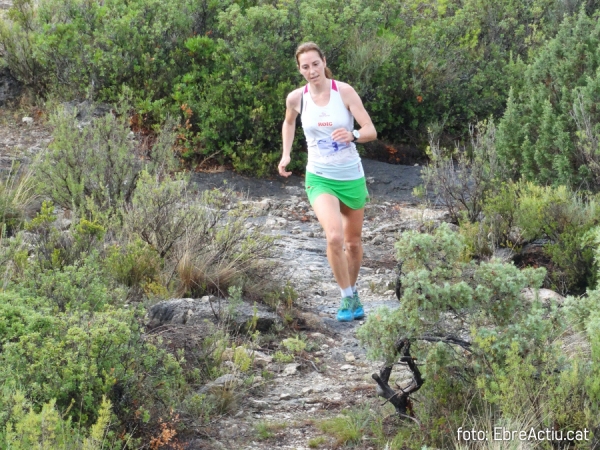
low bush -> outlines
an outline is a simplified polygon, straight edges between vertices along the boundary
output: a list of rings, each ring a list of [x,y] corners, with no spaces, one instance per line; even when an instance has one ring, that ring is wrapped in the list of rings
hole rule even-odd
[[[176,406],[187,392],[179,361],[156,345],[156,339],[143,339],[139,321],[141,311],[134,309],[116,309],[109,306],[93,313],[82,311],[52,312],[52,305],[42,298],[25,296],[10,290],[2,295],[3,308],[10,313],[3,320],[0,385],[18,389],[36,406],[55,400],[60,411],[69,411],[69,417],[87,426],[97,421],[103,396],[110,398],[121,429],[133,430],[136,426],[146,430],[161,417],[166,417],[169,408]],[[4,410],[2,429],[12,416],[10,411]]]
[[[497,249],[501,247],[513,248],[518,254],[524,244],[536,240],[545,240],[542,256],[548,261],[528,260],[526,256],[518,256],[521,265],[542,264],[547,265],[548,273],[545,285],[563,294],[570,293],[582,294],[587,287],[593,287],[596,283],[596,272],[594,268],[593,245],[591,245],[591,231],[600,221],[600,213],[597,196],[574,192],[564,186],[556,187],[542,187],[529,183],[520,183],[505,183],[493,193],[489,193],[487,202],[483,209],[483,215],[475,223],[461,222],[461,231],[467,238],[468,254],[481,258],[489,257]]]
[[[422,169],[425,190],[433,193],[450,214],[452,221],[457,223],[461,220],[466,220],[472,222],[479,220],[488,198],[495,190],[503,176],[503,166],[497,155],[495,147],[495,126],[493,121],[479,123],[470,129],[471,144],[468,152],[466,148],[457,148],[452,152],[440,147],[438,138],[435,132],[430,132],[430,144],[429,148],[431,163]]]
[[[103,397],[99,411],[97,421],[90,427],[89,436],[84,435],[81,429],[71,421],[70,417],[66,418],[57,410],[54,399],[43,405],[39,413],[35,411],[32,405],[21,393],[17,391],[4,400],[9,404],[13,405],[11,409],[11,419],[6,426],[6,431],[0,432],[0,445],[4,448],[19,450],[26,450],[34,448],[70,450],[71,449],[99,450],[103,448],[112,448],[115,440],[113,433],[109,431],[111,416],[111,403]]]
[[[168,121],[156,142],[147,152],[137,143],[130,129],[126,100],[122,99],[117,113],[110,112],[100,117],[91,117],[88,123],[80,123],[77,117],[78,110],[59,106],[50,116],[50,122],[53,127],[53,140],[36,169],[37,177],[43,193],[52,199],[55,204],[67,209],[84,211],[95,210],[101,212],[114,213],[123,205],[131,201],[139,175],[144,168],[154,175],[161,176],[173,168],[173,156],[171,148],[174,142],[173,123]]]
[[[522,296],[523,288],[540,288],[545,276],[545,270],[529,268],[520,270],[513,265],[493,260],[477,264],[464,260],[465,244],[461,237],[443,224],[431,235],[414,232],[404,233],[397,245],[399,259],[403,262],[401,306],[395,310],[378,310],[371,314],[357,335],[366,344],[370,356],[391,364],[396,361],[395,344],[398,338],[407,338],[414,342],[415,356],[425,363],[421,369],[426,382],[414,397],[418,400],[413,406],[415,415],[428,432],[427,444],[445,448],[451,445],[451,434],[464,423],[465,417],[480,417],[483,410],[493,410],[494,423],[514,423],[525,419],[537,429],[547,427],[564,430],[580,427],[595,428],[598,424],[591,407],[596,394],[588,381],[598,368],[592,355],[591,363],[585,349],[595,339],[591,334],[569,349],[563,342],[576,336],[572,328],[573,322],[552,301],[542,304],[538,299],[528,300]],[[594,302],[572,299],[565,308],[582,318]],[[418,431],[408,426],[400,432],[409,442]],[[569,409],[557,407],[562,403],[570,405]],[[591,328],[593,319],[583,327]]]

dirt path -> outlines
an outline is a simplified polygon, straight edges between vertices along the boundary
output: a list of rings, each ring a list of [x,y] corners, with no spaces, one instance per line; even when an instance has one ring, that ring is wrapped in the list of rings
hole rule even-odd
[[[275,180],[251,180],[245,184],[257,192],[271,191],[279,194],[254,200],[266,210],[253,221],[269,225],[279,237],[277,262],[289,275],[289,282],[300,296],[296,302],[306,321],[303,331],[311,349],[291,364],[271,364],[268,368],[273,374],[273,379],[250,390],[234,414],[218,420],[204,431],[207,435],[187,442],[186,449],[331,449],[344,447],[332,433],[322,429],[329,419],[334,418],[344,411],[364,412],[369,408],[393,421],[393,409],[389,404],[381,408],[382,400],[376,396],[376,384],[370,376],[381,368],[381,362],[367,360],[365,351],[355,334],[364,321],[340,323],[335,320],[339,299],[339,293],[326,259],[324,234],[301,193],[300,178],[286,182]],[[367,206],[364,228],[365,260],[359,276],[360,292],[367,316],[380,307],[396,308],[398,303],[393,290],[395,275],[394,243],[402,231],[416,228],[424,220],[445,220],[443,211],[429,210],[395,200],[390,201],[375,200]],[[359,441],[352,444],[352,448],[373,450],[386,447],[381,441],[364,429]],[[391,381],[407,379],[409,373],[396,370]],[[229,181],[244,182],[242,178],[228,173]],[[392,166],[385,168],[389,173],[398,168]],[[390,439],[396,434],[391,426]],[[200,185],[209,186],[205,179]],[[218,183],[216,176],[211,182]]]

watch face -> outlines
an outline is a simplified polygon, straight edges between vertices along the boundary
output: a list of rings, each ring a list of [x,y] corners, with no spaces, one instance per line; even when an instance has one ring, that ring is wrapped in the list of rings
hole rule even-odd
[[[356,139],[358,139],[360,136],[360,132],[359,134],[358,130],[353,130],[352,134],[353,134]]]

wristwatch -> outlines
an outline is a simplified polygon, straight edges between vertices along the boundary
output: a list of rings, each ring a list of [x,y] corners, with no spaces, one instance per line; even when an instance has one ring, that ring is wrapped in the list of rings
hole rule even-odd
[[[353,142],[357,141],[360,137],[360,134],[358,130],[353,130],[352,132],[354,139],[351,141]]]

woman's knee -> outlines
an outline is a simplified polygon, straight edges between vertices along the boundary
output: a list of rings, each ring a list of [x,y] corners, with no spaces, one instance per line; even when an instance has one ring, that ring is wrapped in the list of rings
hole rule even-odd
[[[338,232],[332,231],[334,232],[331,232],[327,233],[326,237],[328,246],[334,249],[342,250],[344,246],[344,241],[343,234]]]
[[[359,253],[362,249],[362,242],[360,237],[356,238],[347,239],[344,243],[345,248],[347,252],[354,253]]]

